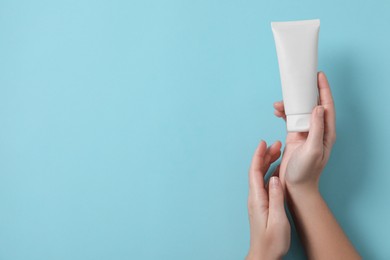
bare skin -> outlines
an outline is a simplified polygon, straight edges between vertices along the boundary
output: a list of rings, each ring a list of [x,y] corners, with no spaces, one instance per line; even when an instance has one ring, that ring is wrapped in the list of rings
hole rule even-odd
[[[281,143],[279,141],[268,147],[264,141],[261,142],[255,152],[249,172],[249,187],[248,205],[251,239],[249,252],[246,259],[280,259],[287,253],[290,243],[290,226],[284,208],[284,194],[304,245],[309,259],[329,259],[336,260],[361,259],[359,255],[339,225],[319,192],[319,182],[320,176],[330,156],[333,145],[336,139],[335,114],[334,103],[329,85],[324,73],[320,72],[318,76],[318,85],[320,97],[320,105],[313,109],[309,133],[287,133],[286,144],[280,167],[274,173],[267,190],[264,180],[264,176],[270,167],[280,156]],[[283,102],[275,102],[274,107],[276,116],[286,119]]]
[[[271,164],[277,160],[281,154],[281,143],[277,142],[267,148],[267,144],[263,141],[261,141],[254,154],[249,172],[249,184],[248,207],[250,226],[250,249],[246,258],[247,260],[270,259],[268,260],[281,259],[286,253],[290,245],[290,225],[285,211],[284,202],[284,196],[282,184],[277,176],[271,177],[269,184],[267,188],[264,182],[264,176],[267,172]],[[273,175],[277,175],[276,171]]]
[[[319,182],[320,176],[330,156],[333,145],[336,139],[335,112],[334,103],[328,81],[324,73],[320,72],[318,75],[318,85],[320,97],[320,105],[313,109],[311,120],[311,125],[309,133],[288,133],[286,139],[286,144],[282,159],[279,176],[282,184],[285,188],[289,206],[298,229],[309,259],[361,259],[359,255],[339,225],[319,192]],[[285,119],[284,106],[282,101],[274,103],[275,115]]]

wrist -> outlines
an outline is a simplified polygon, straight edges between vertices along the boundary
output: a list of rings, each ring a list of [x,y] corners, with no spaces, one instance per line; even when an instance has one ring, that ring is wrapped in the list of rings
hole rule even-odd
[[[295,198],[300,198],[298,199],[304,198],[317,196],[321,196],[320,194],[318,182],[307,183],[291,184],[288,182],[286,182],[286,190],[290,197]]]
[[[323,200],[321,193],[320,193],[318,185],[299,186],[295,186],[289,187],[287,184],[286,188],[287,194],[287,199],[289,204],[293,203],[294,204],[299,203],[297,204],[301,206],[308,205],[314,203],[319,200]]]
[[[250,249],[245,259],[246,260],[281,260],[282,258],[283,257],[269,256],[264,253],[266,252],[265,250],[261,253],[260,251],[262,250],[254,250]]]

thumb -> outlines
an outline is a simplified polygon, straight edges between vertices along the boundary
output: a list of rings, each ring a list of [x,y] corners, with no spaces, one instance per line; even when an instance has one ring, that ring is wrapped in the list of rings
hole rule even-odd
[[[322,147],[323,143],[324,131],[324,107],[322,106],[318,106],[313,109],[313,111],[311,117],[310,129],[306,143],[309,146],[313,148],[317,148]]]
[[[274,176],[270,178],[269,187],[269,212],[268,225],[279,225],[284,222],[287,218],[284,205],[284,197],[283,188],[280,181],[279,177]]]

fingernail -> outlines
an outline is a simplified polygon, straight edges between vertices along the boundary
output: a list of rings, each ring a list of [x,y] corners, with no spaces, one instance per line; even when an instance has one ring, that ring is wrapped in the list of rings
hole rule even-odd
[[[274,176],[272,177],[271,178],[271,182],[270,180],[271,184],[271,187],[276,188],[279,186],[280,182],[279,183],[279,178]]]
[[[322,106],[318,106],[317,111],[317,115],[321,117],[324,115],[324,107]]]

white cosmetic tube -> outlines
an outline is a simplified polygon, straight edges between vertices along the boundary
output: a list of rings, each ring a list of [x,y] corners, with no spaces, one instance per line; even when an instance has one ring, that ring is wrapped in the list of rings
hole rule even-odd
[[[284,22],[272,22],[271,25],[274,37],[279,65],[280,74],[283,98],[287,124],[287,131],[292,132],[305,132],[309,130],[310,124],[311,113],[313,109],[318,103],[317,73],[318,53],[318,40],[320,20],[311,20]]]

